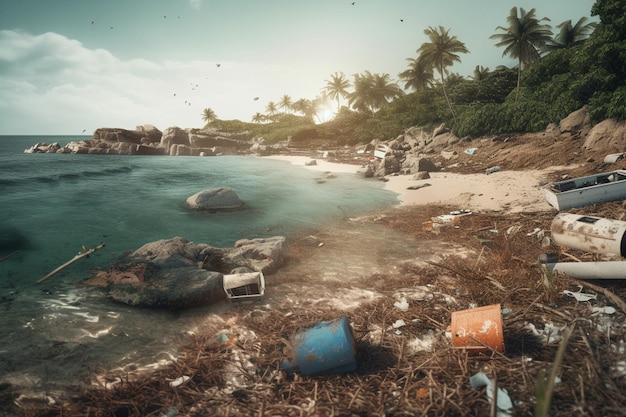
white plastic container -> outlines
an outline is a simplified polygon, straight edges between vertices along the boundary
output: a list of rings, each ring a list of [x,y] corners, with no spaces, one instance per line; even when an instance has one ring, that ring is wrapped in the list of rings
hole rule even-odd
[[[552,238],[556,244],[570,248],[601,254],[610,254],[626,256],[626,242],[624,238],[626,231],[626,222],[617,220],[607,219],[591,216],[566,213],[560,213],[552,220],[551,229]]]

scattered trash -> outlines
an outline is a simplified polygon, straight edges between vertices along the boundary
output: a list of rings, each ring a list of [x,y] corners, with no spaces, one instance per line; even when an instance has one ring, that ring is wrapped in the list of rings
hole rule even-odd
[[[610,154],[606,156],[605,155],[604,162],[606,164],[611,164],[616,162],[624,158],[624,153],[617,153],[613,154]]]
[[[183,384],[189,380],[191,378],[188,376],[184,375],[174,380],[169,383],[170,387],[177,387]]]
[[[496,395],[496,403],[497,411],[496,416],[501,417],[506,417],[512,415],[513,404],[506,389],[495,387],[497,388]],[[475,389],[486,387],[486,393],[490,404],[492,404],[494,400],[494,392],[493,381],[488,378],[487,375],[482,372],[478,372],[470,377],[470,385]]]
[[[594,294],[582,293],[583,286],[579,286],[579,290],[578,292],[574,292],[567,290],[563,290],[563,294],[573,297],[578,301],[581,302],[586,302],[588,301],[597,299],[597,294]]]
[[[573,278],[586,280],[601,279],[626,279],[626,261],[581,262],[558,262],[559,255],[554,253],[544,253],[539,256],[539,263],[549,273],[559,272]]]
[[[494,166],[487,169],[486,168],[485,174],[488,175],[493,173],[501,171],[499,166]]]
[[[617,220],[607,219],[591,216],[566,213],[559,213],[553,220],[551,224],[551,232],[554,242],[562,246],[594,253],[611,254],[626,256],[626,246],[624,243],[624,237],[626,233],[626,222]]]
[[[397,329],[405,326],[406,324],[403,319],[399,319],[392,325],[392,329],[393,328]]]
[[[478,150],[478,148],[469,148],[464,151],[464,153],[465,153],[469,155],[474,155]]]
[[[264,295],[265,287],[265,280],[262,272],[251,272],[253,273],[228,274],[223,276],[223,286],[229,300],[230,301],[251,301],[259,298]]]
[[[333,373],[351,372],[356,370],[356,345],[349,320],[345,317],[331,321],[318,323],[307,329],[296,333],[289,339],[293,350],[293,360],[283,362],[282,366],[289,375],[296,371],[304,375],[312,376]]]
[[[395,307],[402,311],[407,311],[409,307],[406,297],[402,297],[400,300],[394,303],[394,307]]]
[[[474,354],[481,353],[489,353],[493,350],[500,352],[504,352],[504,344],[501,307],[500,304],[496,304],[460,311],[452,312],[451,319],[451,325],[447,328],[451,335],[453,347],[467,349],[468,353]]]
[[[616,311],[615,307],[610,306],[606,306],[604,307],[593,307],[592,310],[592,315],[603,314],[605,314],[610,315],[615,313]]]
[[[546,200],[552,207],[558,210],[566,210],[572,208],[581,207],[593,204],[626,199],[626,170],[616,170],[609,172],[560,181],[549,184],[543,189]]]
[[[160,412],[159,417],[173,417],[177,414],[177,410],[174,408],[170,408],[166,414],[161,413]]]

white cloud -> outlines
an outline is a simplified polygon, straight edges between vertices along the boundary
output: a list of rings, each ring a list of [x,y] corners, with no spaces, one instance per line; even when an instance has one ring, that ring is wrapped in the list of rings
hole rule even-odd
[[[248,122],[257,111],[263,113],[268,101],[276,101],[284,94],[290,94],[295,100],[301,97],[314,98],[316,91],[272,91],[272,85],[298,85],[303,75],[288,68],[233,62],[221,62],[219,68],[215,62],[203,61],[149,61],[144,59],[120,60],[106,50],[85,48],[81,43],[53,33],[37,35],[11,31],[1,31],[0,37],[0,134],[76,134],[85,129],[90,132],[100,127],[132,128],[140,124],[150,123],[162,129],[172,126],[189,127],[202,127],[202,110],[210,106],[221,119],[239,118]],[[252,99],[257,96],[262,97],[257,102]]]

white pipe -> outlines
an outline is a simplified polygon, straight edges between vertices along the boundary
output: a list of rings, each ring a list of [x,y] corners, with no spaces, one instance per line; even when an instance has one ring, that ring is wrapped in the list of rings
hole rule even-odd
[[[566,262],[562,263],[558,262],[558,255],[554,254],[541,254],[538,261],[547,268],[551,272],[559,272],[576,279],[626,279],[626,261],[583,262]]]

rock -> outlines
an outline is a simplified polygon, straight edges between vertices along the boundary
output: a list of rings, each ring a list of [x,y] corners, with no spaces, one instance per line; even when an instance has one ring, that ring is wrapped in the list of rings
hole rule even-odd
[[[242,208],[244,204],[234,190],[229,187],[220,187],[199,192],[187,198],[186,203],[187,208],[194,210],[209,211],[216,211],[233,210]]]
[[[401,156],[392,155],[390,156],[386,156],[381,160],[380,164],[376,170],[374,176],[382,177],[396,173],[399,173],[401,168]]]
[[[172,145],[190,145],[188,132],[178,127],[170,127],[165,130],[162,135],[160,142],[160,147],[164,149],[165,153],[171,155],[177,155],[172,153],[170,149]]]
[[[136,126],[135,130],[142,133],[144,139],[148,139],[146,141],[148,144],[155,143],[157,144],[160,143],[163,133],[153,125],[146,124],[142,125]]]
[[[582,107],[582,108],[569,114],[566,118],[562,119],[559,123],[559,130],[562,135],[566,135],[574,138],[586,135],[590,129],[590,117],[587,105]]]
[[[134,306],[147,307],[159,307],[177,310],[215,303],[226,299],[226,294],[223,288],[223,277],[221,273],[190,267],[185,268],[165,269],[160,271],[148,281],[137,283],[125,283],[116,285],[109,290],[108,295],[113,300]]]
[[[443,133],[433,138],[432,142],[428,145],[434,148],[443,148],[460,142],[460,138],[451,132],[446,132],[448,133]]]
[[[415,174],[413,178],[415,180],[422,180],[431,178],[428,171],[420,171]]]
[[[417,155],[413,154],[408,154],[405,160],[402,164],[402,168],[411,172],[418,172],[422,171],[433,172],[437,172],[440,170],[430,159],[421,157]]]
[[[36,144],[25,150],[24,149],[24,153],[57,153],[61,148],[58,142],[55,142],[51,144],[41,142]]]
[[[286,241],[285,237],[279,236],[274,237],[253,239],[243,239],[236,242],[233,249],[224,253],[222,261],[225,269],[235,270],[238,267],[244,266],[253,271],[266,273],[270,273],[278,269],[285,263],[287,254]]]
[[[182,237],[175,237],[170,239],[164,239],[148,243],[139,248],[130,254],[128,258],[148,262],[162,268],[198,267],[202,262],[201,252],[207,248],[207,245],[198,245]]]
[[[116,128],[99,128],[94,132],[93,136],[93,140],[96,142],[102,141],[107,142],[121,142],[137,144],[141,144],[141,140],[144,136],[144,133],[140,131],[133,131],[124,129]]]
[[[450,132],[449,131],[449,129],[444,125],[446,124],[441,124],[441,125],[434,129],[433,132],[432,136],[433,138],[444,133]]]
[[[287,257],[286,240],[282,235],[269,238],[238,240],[232,248],[215,248],[205,244],[196,244],[182,237],[176,237],[148,243],[133,252],[121,256],[109,270],[98,272],[88,279],[83,281],[84,285],[99,287],[105,289],[109,298],[134,306],[180,309],[214,303],[226,299],[226,294],[223,288],[223,277],[224,273],[262,272],[266,273],[276,270],[284,264]]]
[[[589,133],[583,145],[583,149],[588,150],[603,150],[609,153],[620,153],[625,151],[626,135],[626,123],[617,121],[612,119],[607,119],[594,126]]]
[[[315,166],[317,165],[317,161],[314,159],[310,159],[312,160],[309,160],[305,162],[305,166]]]

